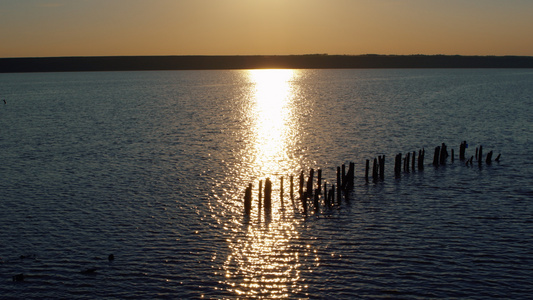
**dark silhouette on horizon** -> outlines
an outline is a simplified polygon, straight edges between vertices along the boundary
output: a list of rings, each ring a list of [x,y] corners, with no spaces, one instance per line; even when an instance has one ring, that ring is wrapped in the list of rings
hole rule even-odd
[[[202,70],[279,68],[292,69],[327,69],[386,68],[533,68],[533,56],[470,56],[448,55],[376,55],[372,54],[360,55],[339,55],[314,54],[310,55],[246,56],[112,56],[90,57],[54,57],[32,58],[0,58],[0,73],[31,72],[62,72],[85,71],[125,71],[148,70]]]

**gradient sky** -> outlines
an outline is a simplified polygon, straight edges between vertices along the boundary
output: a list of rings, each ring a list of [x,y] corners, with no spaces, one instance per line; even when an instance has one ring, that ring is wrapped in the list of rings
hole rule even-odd
[[[533,0],[0,0],[0,57],[92,56],[123,55],[271,55],[324,53],[333,54],[415,54],[484,55],[522,55],[533,56]]]

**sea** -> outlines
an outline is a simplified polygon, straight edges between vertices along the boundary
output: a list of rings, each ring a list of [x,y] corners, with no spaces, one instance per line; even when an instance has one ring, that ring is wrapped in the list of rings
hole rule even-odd
[[[31,73],[0,74],[0,299],[504,299],[531,299],[533,292],[533,69],[264,69],[243,70]],[[329,204],[322,190],[337,186],[337,171],[353,164],[353,183]],[[402,166],[399,173],[395,168],[395,157],[418,154],[425,153],[422,169]],[[448,155],[442,163],[433,164],[435,148],[445,144]],[[374,158],[384,158],[384,171],[374,179]],[[251,211],[246,213],[244,203],[246,190],[251,184]],[[316,199],[306,191],[312,169],[314,174],[309,190],[320,191]],[[465,160],[460,159],[460,145],[465,142]],[[264,190],[267,180],[271,183],[271,194]],[[266,209],[266,196],[271,198],[271,209]],[[300,175],[305,185],[300,191]]]

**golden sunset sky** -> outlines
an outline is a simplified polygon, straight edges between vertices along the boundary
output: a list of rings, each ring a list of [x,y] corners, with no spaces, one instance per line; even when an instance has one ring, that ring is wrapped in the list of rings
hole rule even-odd
[[[533,56],[533,0],[528,0],[0,0],[0,57],[95,56],[135,55],[273,55],[325,53],[332,54],[399,54],[520,55]]]

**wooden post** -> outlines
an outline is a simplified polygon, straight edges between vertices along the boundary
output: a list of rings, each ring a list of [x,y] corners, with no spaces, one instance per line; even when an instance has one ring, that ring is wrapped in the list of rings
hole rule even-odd
[[[433,163],[434,166],[438,166],[439,165],[440,153],[440,146],[437,146],[435,149]]]
[[[272,184],[269,178],[266,178],[265,182],[264,195],[265,212],[268,213],[270,213],[272,208],[271,198],[272,192]]]
[[[310,174],[307,182],[306,195],[307,198],[310,199],[313,197],[313,183],[314,173],[314,169],[311,169],[310,172]]]
[[[245,191],[244,202],[244,207],[245,213],[246,215],[250,215],[251,211],[252,193],[252,184],[250,183],[248,187],[247,187]]]
[[[354,162],[350,162],[349,173],[348,183],[348,187],[351,191],[352,190],[354,186],[355,168],[355,164]]]
[[[419,150],[418,163],[418,170],[423,170],[424,168],[424,163],[425,149],[421,149],[423,150]]]
[[[317,183],[318,193],[322,192],[321,191],[322,181],[322,171],[323,170],[319,169],[317,171]]]
[[[462,161],[464,161],[466,159],[465,155],[466,149],[466,145],[467,147],[466,141],[463,141],[460,145],[459,159]]]
[[[328,196],[327,183],[328,182],[324,181],[324,198],[325,206],[330,207],[329,197]]]
[[[396,177],[400,177],[401,175],[401,167],[402,157],[401,159],[402,154],[400,153],[396,155],[395,160],[395,166],[394,171],[395,169],[395,175]]]
[[[378,162],[379,164],[379,176],[380,180],[384,181],[384,177],[385,161],[385,155],[381,155],[383,156],[378,156],[379,160]]]
[[[413,151],[412,154],[412,161],[411,159],[412,163],[411,168],[414,173],[415,169],[415,163],[416,155],[416,151]]]
[[[500,160],[501,153],[500,155],[499,153],[495,160],[497,162],[501,161]]]
[[[440,151],[440,156],[439,161],[440,165],[444,165],[447,157],[448,156],[447,149],[446,145],[443,142]]]
[[[341,200],[341,171],[340,167],[337,167],[337,200],[340,204]]]
[[[262,185],[263,181],[261,179],[259,182],[258,200],[258,213],[259,217],[261,215],[262,205]]]
[[[377,175],[378,169],[377,160],[375,157],[373,163],[373,167],[372,176],[374,184],[376,182],[378,178],[378,173]]]
[[[486,163],[489,164],[493,163],[492,162],[492,159],[493,151],[490,151],[487,155],[486,159]]]

